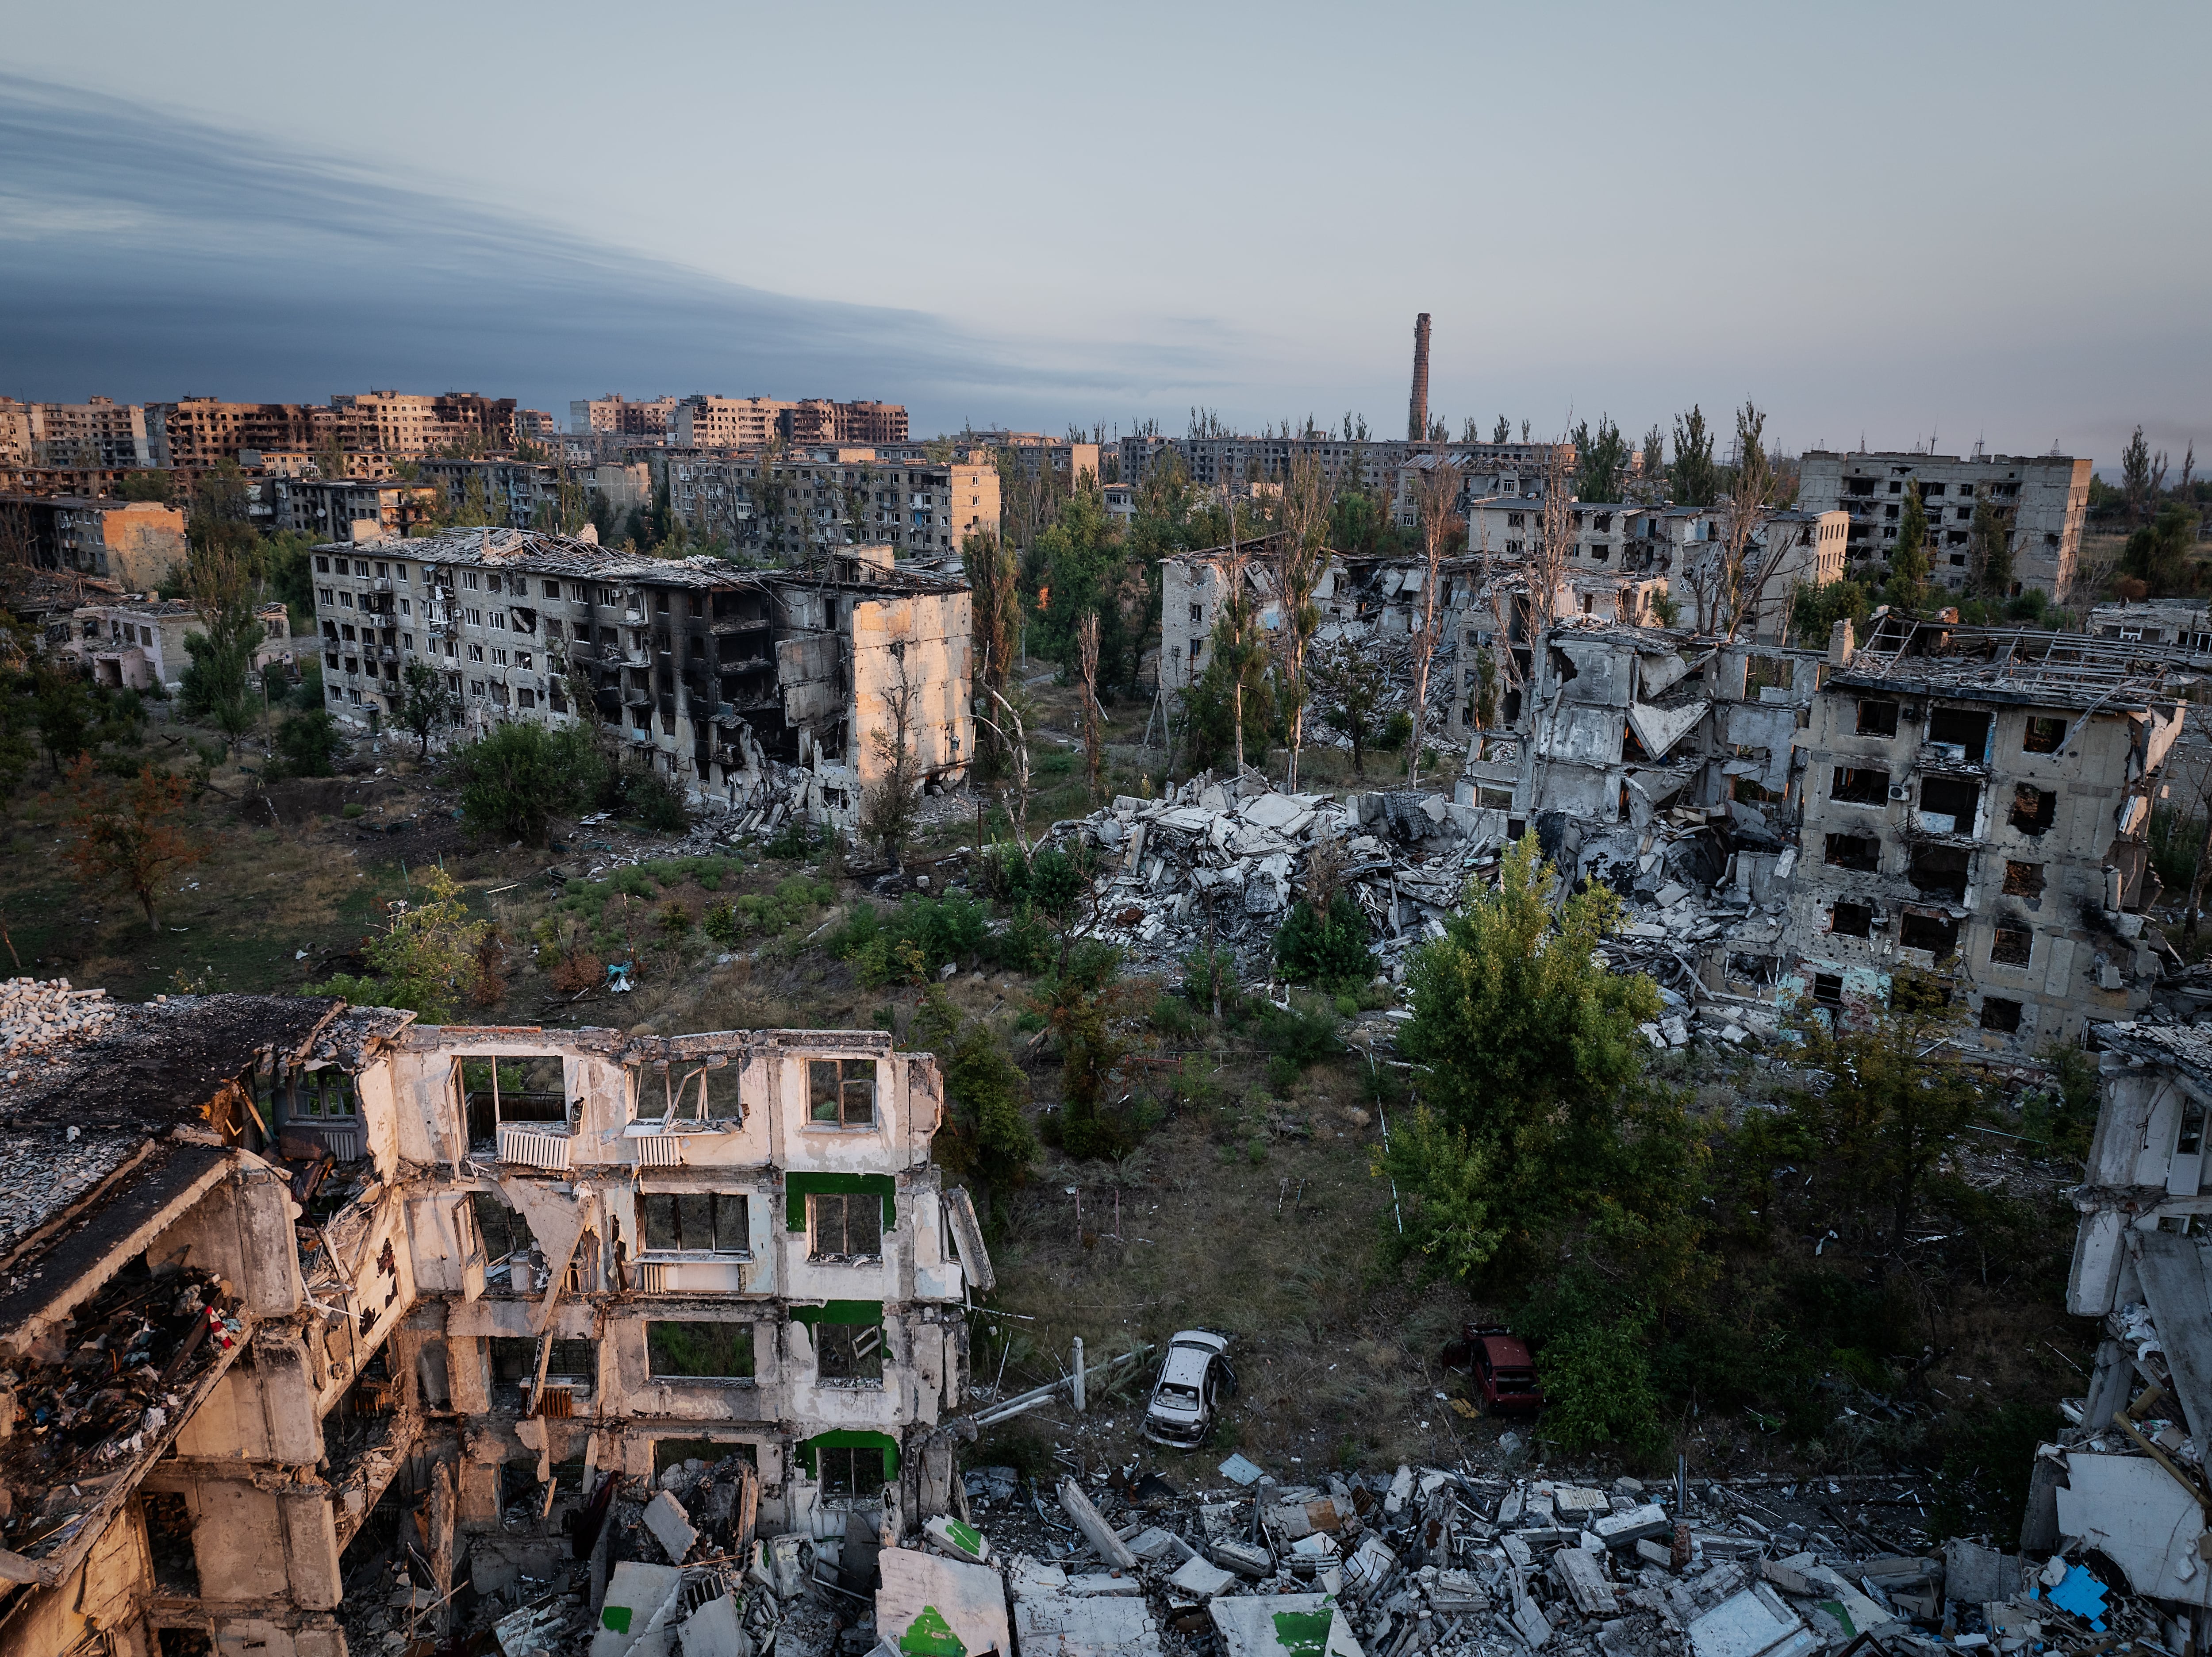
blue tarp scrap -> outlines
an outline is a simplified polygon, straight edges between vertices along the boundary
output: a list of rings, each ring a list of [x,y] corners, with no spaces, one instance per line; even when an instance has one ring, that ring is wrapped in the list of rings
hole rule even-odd
[[[2075,1565],[2062,1581],[2049,1592],[2050,1601],[2059,1608],[2089,1621],[2095,1630],[2103,1631],[2102,1617],[2107,1591],[2106,1586],[2083,1566]]]

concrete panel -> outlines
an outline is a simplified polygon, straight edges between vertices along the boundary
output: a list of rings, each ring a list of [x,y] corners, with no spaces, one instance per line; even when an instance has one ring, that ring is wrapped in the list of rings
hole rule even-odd
[[[203,1599],[212,1602],[282,1598],[287,1592],[285,1531],[275,1496],[239,1480],[204,1479],[193,1492],[194,1544]]]
[[[337,1606],[344,1595],[333,1507],[323,1490],[307,1486],[283,1492],[278,1498],[289,1561],[289,1579],[293,1602],[307,1610],[330,1610]]]

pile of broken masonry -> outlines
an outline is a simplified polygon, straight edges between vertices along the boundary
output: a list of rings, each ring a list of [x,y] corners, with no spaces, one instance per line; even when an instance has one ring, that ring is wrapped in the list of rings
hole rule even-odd
[[[1205,771],[1154,801],[1124,795],[1088,818],[1054,824],[1048,842],[1086,844],[1101,868],[1091,935],[1118,946],[1138,970],[1175,972],[1188,957],[1209,947],[1231,950],[1245,979],[1271,978],[1273,942],[1291,903],[1304,895],[1315,846],[1333,840],[1342,850],[1341,881],[1366,917],[1381,978],[1402,984],[1410,951],[1442,933],[1470,879],[1493,880],[1512,824],[1505,813],[1422,790],[1368,791],[1339,801],[1322,794],[1285,794],[1249,771],[1225,783]],[[1540,813],[1532,825],[1544,855],[1571,879],[1610,885],[1624,899],[1624,925],[1600,950],[1614,972],[1650,973],[1658,987],[1662,1010],[1642,1032],[1655,1047],[1682,1047],[1700,1033],[1734,1043],[1778,1031],[1776,1007],[1711,990],[1707,963],[1742,953],[1765,959],[1778,953],[1796,856],[1755,814],[1731,807],[1668,809],[1643,824],[1587,828],[1560,813]]]

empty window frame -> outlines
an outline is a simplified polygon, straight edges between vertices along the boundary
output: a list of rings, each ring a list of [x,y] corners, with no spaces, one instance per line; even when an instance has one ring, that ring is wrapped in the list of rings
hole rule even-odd
[[[1839,974],[1816,973],[1813,978],[1812,998],[1818,1004],[1832,1007],[1841,1006],[1843,1000],[1843,980]]]
[[[727,1193],[647,1192],[638,1198],[640,1221],[646,1251],[653,1252],[710,1252],[743,1256],[750,1255],[749,1203],[745,1195]]]
[[[1887,771],[1839,766],[1833,769],[1830,798],[1839,802],[1886,805],[1887,801],[1890,775]]]
[[[1947,893],[1954,901],[1963,902],[1968,886],[1972,854],[1965,848],[1932,843],[1919,843],[1913,844],[1906,874],[1912,885],[1922,892]]]
[[[1870,938],[1873,930],[1874,910],[1870,904],[1838,902],[1831,910],[1829,930],[1834,934],[1861,938]]]
[[[881,1323],[822,1323],[813,1325],[817,1380],[860,1384],[881,1383],[884,1366],[884,1331]]]
[[[857,1260],[881,1258],[884,1221],[884,1197],[873,1192],[832,1193],[811,1193],[806,1198],[811,1260]]]
[[[558,1057],[488,1057],[455,1063],[471,1146],[489,1147],[495,1142],[501,1123],[565,1124],[569,1118],[562,1061]]]
[[[641,1068],[633,1072],[634,1118],[640,1121],[659,1120],[665,1127],[679,1129],[687,1124],[741,1123],[743,1116],[737,1070],[720,1057]]]
[[[478,1191],[470,1192],[471,1214],[483,1246],[486,1266],[494,1268],[512,1258],[525,1254],[534,1246],[534,1237],[525,1215],[492,1191]],[[529,1285],[521,1285],[526,1293]]]
[[[1860,872],[1876,872],[1879,867],[1880,842],[1870,837],[1831,833],[1825,836],[1825,858],[1829,865]]]
[[[1992,963],[2026,966],[2031,963],[2033,948],[2033,933],[2031,929],[2017,923],[2001,921],[1996,923],[1992,937],[1990,958]]]
[[[1984,996],[1979,1014],[1979,1025],[1982,1029],[2007,1033],[2018,1032],[2021,1023],[2022,1003],[2018,1001],[1992,996]]]
[[[876,1121],[878,1061],[872,1058],[809,1059],[808,1063],[809,1120],[815,1124],[872,1127]]]
[[[1899,941],[1904,947],[1925,950],[1940,960],[1955,953],[1959,923],[1949,917],[1908,909],[1903,914]]]
[[[1726,971],[1731,979],[1759,984],[1771,984],[1778,982],[1780,975],[1780,957],[1738,952],[1729,954]]]
[[[1929,777],[1923,779],[1920,795],[1920,809],[1924,815],[1951,819],[1954,825],[1949,832],[1963,834],[1972,833],[1977,816],[1980,790],[1979,784],[1970,780],[1945,777]]]
[[[351,1075],[332,1067],[318,1069],[296,1069],[289,1073],[285,1118],[293,1121],[350,1121],[358,1117],[358,1101]]]
[[[1988,711],[1937,706],[1929,714],[1929,741],[1962,746],[1967,761],[1979,764],[1985,756],[1991,717]]]
[[[825,1498],[865,1501],[878,1496],[887,1483],[884,1450],[872,1446],[847,1447],[821,1446],[815,1450],[822,1496]]]
[[[1899,704],[1893,700],[1861,698],[1857,704],[1857,734],[1888,737],[1896,734],[1899,715]]]
[[[2065,736],[2066,721],[2058,717],[2032,717],[2027,720],[2022,745],[2023,752],[2053,753],[2059,752]]]
[[[2002,889],[2004,895],[2033,899],[2040,897],[2045,890],[2045,865],[2008,859]]]
[[[751,1380],[756,1377],[754,1327],[750,1322],[653,1320],[647,1323],[649,1373],[655,1378]]]
[[[2038,789],[2029,785],[2022,784],[2016,787],[2009,821],[2012,827],[2031,836],[2040,836],[2055,824],[2057,796],[2056,791]]]

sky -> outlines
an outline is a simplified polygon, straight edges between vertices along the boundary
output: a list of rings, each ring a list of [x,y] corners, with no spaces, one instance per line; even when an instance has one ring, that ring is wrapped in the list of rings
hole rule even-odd
[[[2212,6],[2186,3],[1644,4],[882,6],[381,4],[0,3],[0,393],[38,398],[322,399],[336,391],[474,389],[555,411],[599,393],[872,397],[907,404],[915,429],[1185,426],[1195,405],[1243,429],[1359,412],[1379,436],[1403,433],[1414,314],[1434,316],[1431,408],[1549,436],[1608,414],[1635,436],[1696,402],[1712,417],[1753,399],[1777,444],[2087,454],[2110,468],[2134,425],[2174,454],[2212,431],[2212,107],[2193,82],[2212,43]]]

